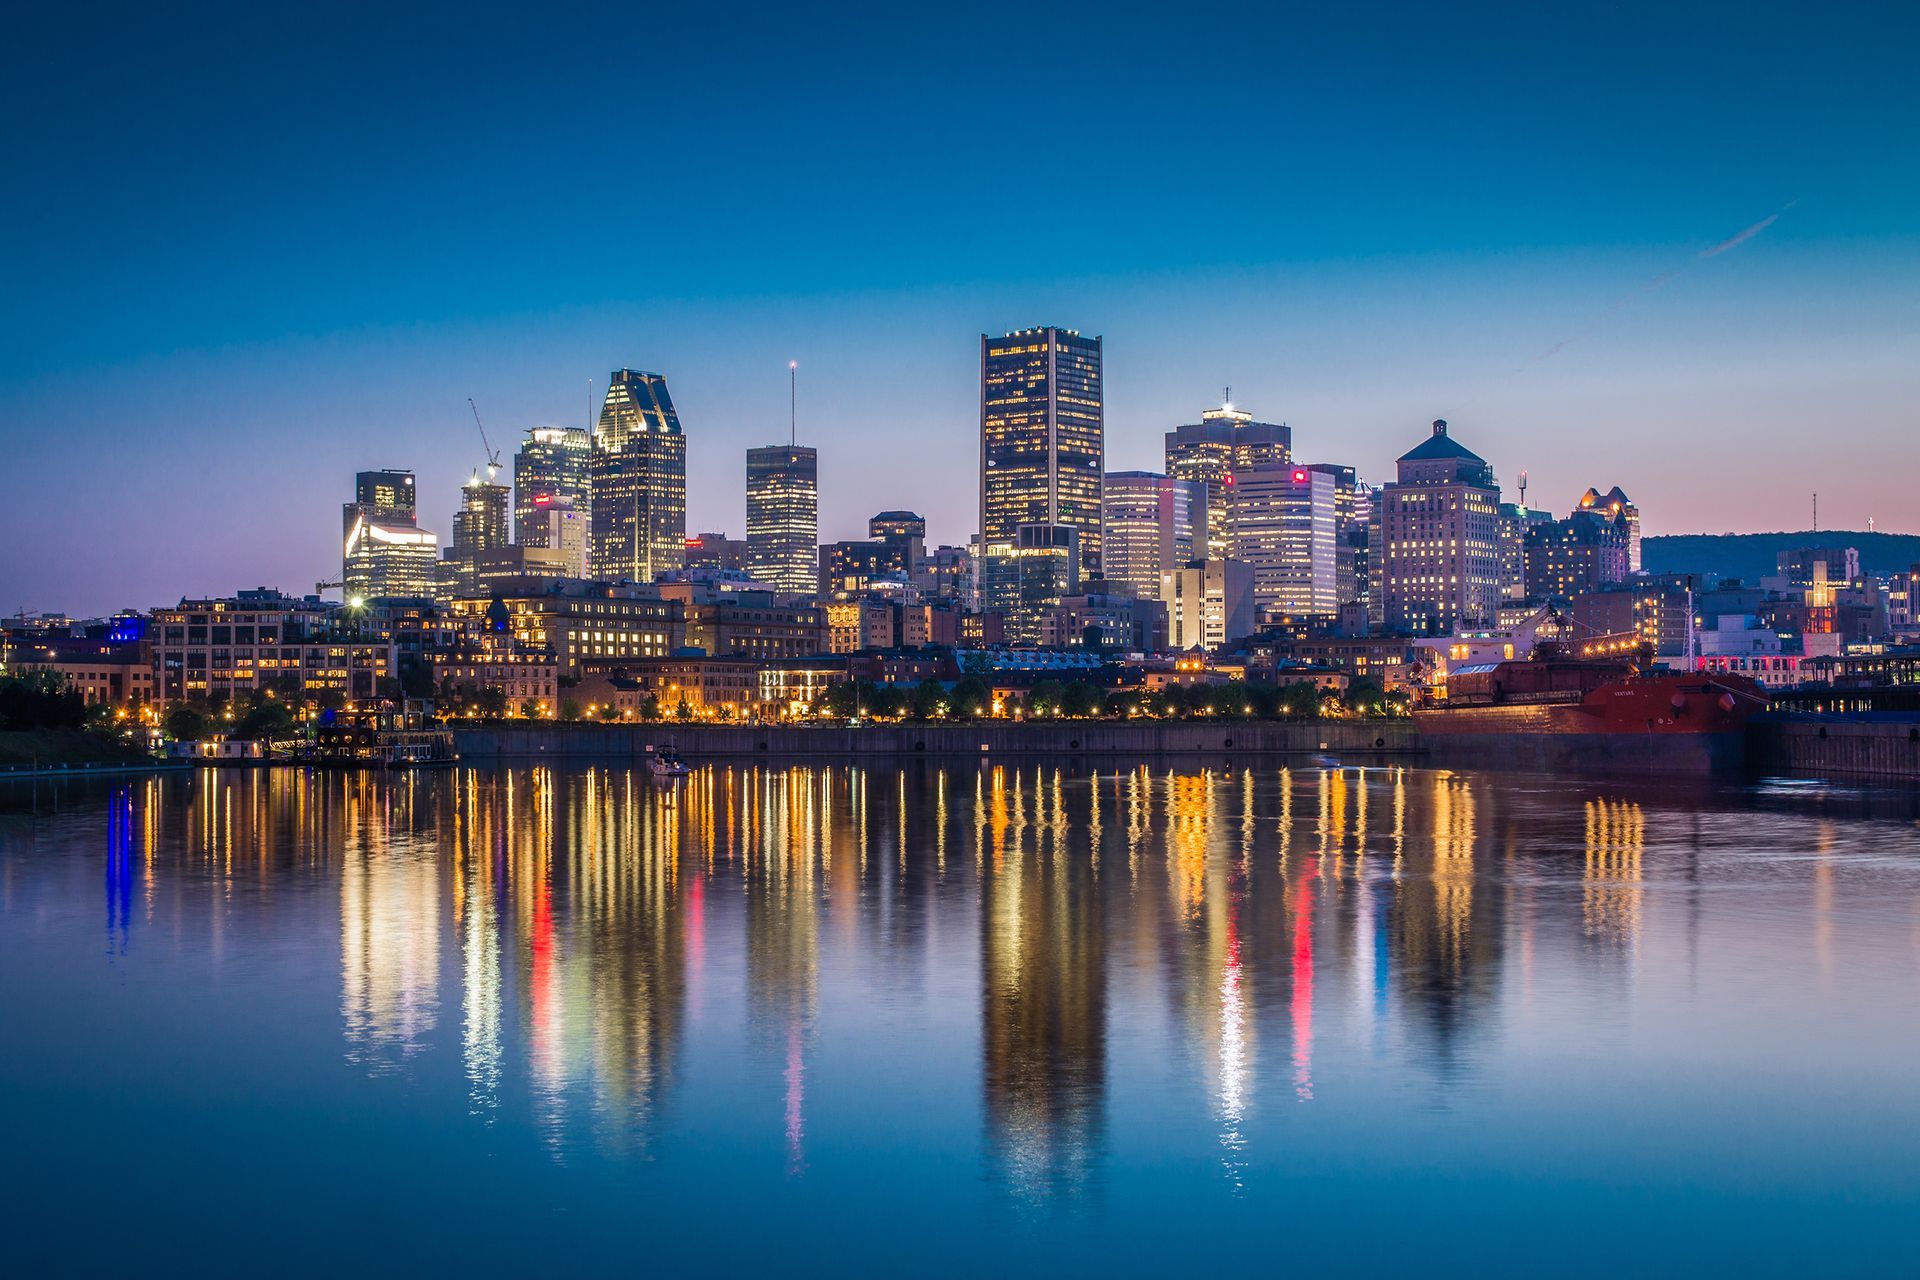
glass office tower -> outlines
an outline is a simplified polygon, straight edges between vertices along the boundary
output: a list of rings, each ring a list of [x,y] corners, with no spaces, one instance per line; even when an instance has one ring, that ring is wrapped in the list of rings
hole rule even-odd
[[[748,450],[746,483],[747,565],[752,577],[788,592],[813,596],[818,586],[818,484],[817,451],[810,447],[772,445]]]
[[[514,457],[513,474],[516,543],[532,547],[555,547],[553,524],[548,515],[555,508],[573,508],[583,520],[589,506],[588,476],[592,437],[584,428],[544,426],[532,428]]]
[[[1104,430],[1101,339],[1050,326],[981,339],[981,457],[980,530],[987,556],[1016,546],[1020,526],[1051,525],[1076,529],[1082,573],[1098,573],[1101,561],[1101,506],[1104,451]]]
[[[651,582],[660,574],[683,567],[685,552],[685,440],[662,374],[623,369],[613,372],[594,437],[589,466],[589,487],[591,496],[590,573],[601,580]]]
[[[1165,434],[1165,471],[1174,478],[1204,483],[1208,499],[1208,556],[1218,558],[1231,554],[1231,526],[1234,474],[1263,463],[1291,463],[1291,431],[1287,425],[1255,421],[1252,414],[1227,403],[1202,413],[1200,423],[1182,425]]]

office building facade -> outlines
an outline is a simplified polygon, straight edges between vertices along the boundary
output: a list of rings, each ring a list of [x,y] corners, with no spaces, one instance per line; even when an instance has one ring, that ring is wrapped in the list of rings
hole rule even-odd
[[[1256,619],[1253,598],[1253,571],[1247,566],[1231,560],[1208,559],[1165,573],[1159,598],[1167,610],[1168,646],[1174,650],[1211,649],[1255,633]]]
[[[662,375],[625,369],[612,373],[588,460],[591,503],[589,573],[601,580],[650,583],[660,574],[683,567],[685,555],[686,465],[684,436]]]
[[[924,544],[927,530],[925,517],[915,512],[904,510],[888,510],[876,514],[868,520],[869,538],[879,541],[918,539]]]
[[[478,591],[476,571],[482,558],[510,547],[512,493],[510,487],[481,480],[476,473],[462,488],[460,508],[454,513],[452,542],[447,550],[443,573],[448,594],[474,594]]]
[[[435,594],[438,577],[438,536],[417,526],[415,480],[411,472],[385,470],[356,473],[354,501],[343,504],[343,550],[342,587],[346,599],[429,598]]]
[[[1233,487],[1232,558],[1252,569],[1255,611],[1280,611],[1293,615],[1334,615],[1338,610],[1337,475],[1327,470],[1263,461],[1235,474]]]
[[[1082,559],[1077,543],[1080,530],[1075,526],[1035,524],[1018,527],[1013,545],[986,559],[982,587],[991,611],[1003,615],[1007,643],[1028,648],[1041,643],[1042,617],[1057,606],[1062,598],[1080,593]]]
[[[1182,425],[1165,434],[1165,472],[1170,477],[1204,484],[1208,496],[1208,530],[1206,556],[1224,559],[1232,549],[1230,528],[1234,475],[1261,463],[1289,464],[1292,460],[1292,440],[1289,426],[1256,421],[1251,413],[1229,403],[1202,413],[1200,423]]]
[[[1490,627],[1497,623],[1501,588],[1498,517],[1499,489],[1491,465],[1449,435],[1445,420],[1435,420],[1429,438],[1397,460],[1397,480],[1381,489],[1375,525],[1380,537],[1373,551],[1381,620],[1391,631],[1448,634],[1462,627]]]
[[[816,589],[818,558],[818,453],[811,447],[772,445],[748,450],[746,467],[747,568],[754,579],[788,593],[812,596]]]
[[[523,546],[555,548],[560,544],[550,540],[565,530],[564,521],[557,530],[550,514],[556,510],[572,510],[583,530],[589,518],[590,494],[588,473],[591,456],[591,434],[583,428],[544,426],[530,429],[513,461],[514,519],[514,541]]]
[[[981,415],[980,531],[986,557],[1012,553],[1023,525],[1073,528],[1080,562],[1074,573],[1098,573],[1101,563],[1101,489],[1104,470],[1102,339],[1051,326],[1010,333],[998,338],[980,337]]]
[[[1108,583],[1121,583],[1139,599],[1158,600],[1163,574],[1206,556],[1208,535],[1207,492],[1203,483],[1142,471],[1107,472],[1103,485],[1103,572]]]

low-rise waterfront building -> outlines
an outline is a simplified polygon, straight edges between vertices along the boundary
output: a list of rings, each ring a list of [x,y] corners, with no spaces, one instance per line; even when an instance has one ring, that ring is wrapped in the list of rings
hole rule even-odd
[[[337,695],[350,704],[387,696],[384,684],[397,670],[392,639],[364,639],[336,606],[324,605],[312,596],[300,601],[263,588],[224,599],[182,600],[177,607],[155,611],[149,633],[153,665],[152,700],[160,706],[195,698],[219,701],[270,690],[290,700]]]
[[[575,675],[583,659],[605,657],[621,658],[662,657],[686,642],[684,614],[681,602],[662,599],[649,588],[611,587],[601,584],[556,584],[525,594],[504,594],[498,597],[508,610],[510,629],[519,642],[531,648],[552,650],[561,676]],[[455,599],[448,608],[452,617],[474,620],[483,619],[492,601],[479,597]]]

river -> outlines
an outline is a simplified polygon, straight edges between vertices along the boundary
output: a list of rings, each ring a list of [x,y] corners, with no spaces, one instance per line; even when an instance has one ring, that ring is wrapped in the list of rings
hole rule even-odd
[[[1378,1272],[1618,1274],[1623,1270],[1905,1271],[1920,1203],[1920,796],[1790,780],[1663,786],[1415,769],[912,761],[902,766],[712,766],[669,788],[627,768],[490,767],[396,776],[274,770],[0,787],[0,1142],[15,1272],[290,1272],[1011,1273]]]

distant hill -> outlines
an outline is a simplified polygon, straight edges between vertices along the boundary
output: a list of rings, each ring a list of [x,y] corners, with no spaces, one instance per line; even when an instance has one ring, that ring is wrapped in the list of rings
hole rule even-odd
[[[1743,534],[1693,534],[1644,537],[1642,545],[1643,568],[1651,573],[1688,572],[1719,577],[1737,577],[1748,582],[1777,573],[1777,555],[1783,551],[1812,546],[1852,546],[1858,550],[1863,574],[1884,575],[1905,570],[1920,561],[1920,535],[1834,531]]]

